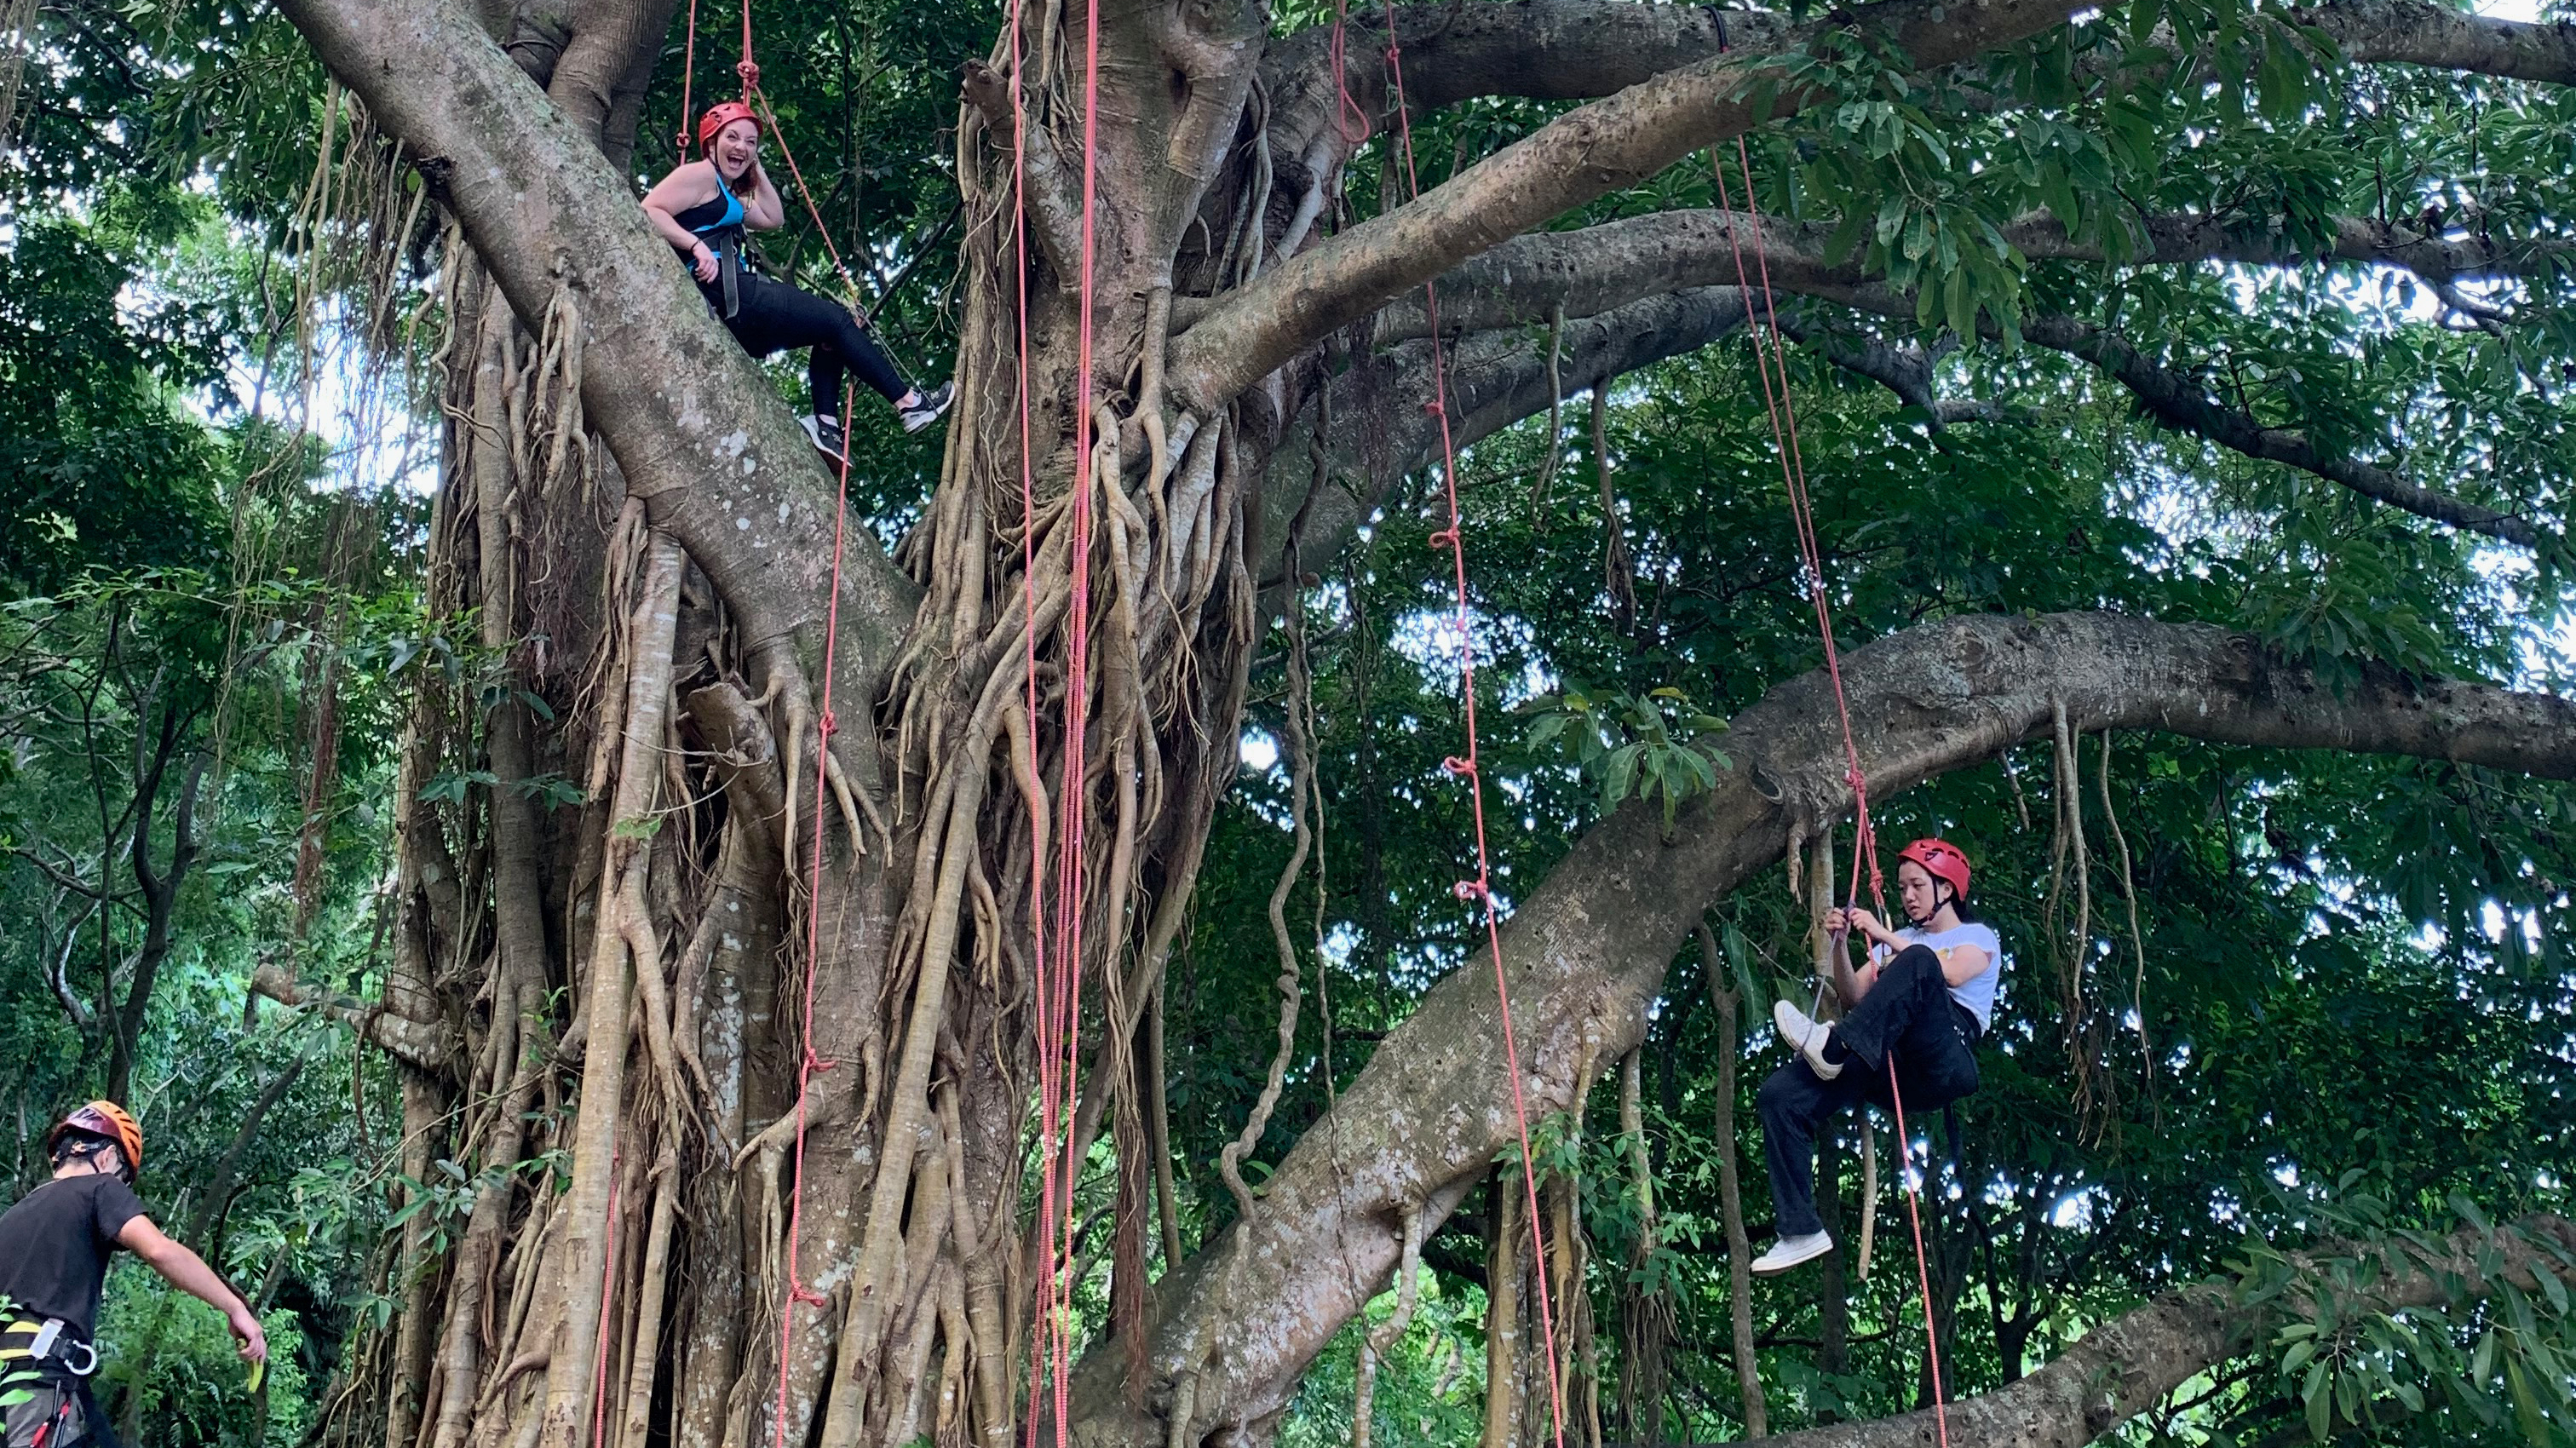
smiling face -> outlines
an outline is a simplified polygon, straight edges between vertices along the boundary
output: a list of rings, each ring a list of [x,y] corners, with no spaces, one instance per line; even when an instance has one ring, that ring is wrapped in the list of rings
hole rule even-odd
[[[1945,900],[1939,883],[1919,864],[1909,860],[1900,863],[1897,872],[1898,893],[1903,911],[1908,920],[1919,924],[1928,923],[1939,911]]]
[[[718,133],[710,153],[721,175],[729,182],[740,179],[747,172],[757,157],[760,125],[754,120],[746,118],[730,122]]]

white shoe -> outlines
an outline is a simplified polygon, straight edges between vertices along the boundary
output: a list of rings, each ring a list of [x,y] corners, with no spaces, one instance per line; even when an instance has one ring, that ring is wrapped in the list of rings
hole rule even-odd
[[[1831,1026],[1816,1022],[1787,999],[1776,1000],[1773,1012],[1775,1027],[1785,1044],[1802,1056],[1819,1080],[1830,1081],[1839,1076],[1844,1068],[1842,1063],[1829,1062],[1825,1056],[1825,1046],[1831,1035]]]
[[[1760,1257],[1750,1264],[1751,1274],[1765,1276],[1780,1274],[1829,1253],[1834,1245],[1830,1235],[1822,1230],[1805,1236],[1781,1237]]]

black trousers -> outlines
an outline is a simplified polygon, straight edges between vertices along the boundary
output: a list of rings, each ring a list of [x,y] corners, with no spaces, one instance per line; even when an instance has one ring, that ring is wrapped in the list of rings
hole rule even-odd
[[[890,402],[900,401],[911,388],[893,362],[846,307],[792,285],[745,270],[738,278],[738,310],[725,324],[735,338],[752,356],[764,358],[784,349],[809,348],[809,386],[814,414],[839,419],[845,368]],[[700,283],[700,289],[721,318],[724,305],[721,284]]]
[[[1864,1101],[1887,1107],[1892,1104],[1887,1066],[1892,1053],[1907,1112],[1925,1114],[1975,1092],[1979,1076],[1971,1043],[1978,1031],[1972,1014],[1950,997],[1937,955],[1919,944],[1903,950],[1884,966],[1868,993],[1832,1030],[1851,1057],[1833,1081],[1820,1080],[1801,1056],[1772,1073],[1756,1097],[1779,1234],[1800,1237],[1824,1230],[1814,1204],[1815,1143],[1820,1128],[1847,1108]]]

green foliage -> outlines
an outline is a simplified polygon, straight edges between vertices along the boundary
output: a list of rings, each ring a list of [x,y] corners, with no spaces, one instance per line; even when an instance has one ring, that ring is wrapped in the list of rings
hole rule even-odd
[[[314,1383],[309,1382],[302,1360],[306,1342],[296,1312],[275,1309],[261,1318],[270,1353],[264,1401],[249,1392],[247,1372],[221,1313],[172,1287],[139,1263],[121,1257],[112,1272],[99,1323],[100,1365],[92,1384],[103,1400],[119,1400],[127,1393],[142,1394],[141,1414],[156,1440],[230,1448],[251,1443],[265,1413],[266,1442],[297,1442],[313,1411]],[[149,1342],[149,1355],[138,1358],[135,1348]]]
[[[1660,803],[1666,831],[1672,830],[1679,807],[1690,798],[1716,787],[1718,771],[1731,766],[1725,755],[1698,743],[1726,729],[1725,720],[1698,710],[1682,691],[1666,684],[1639,696],[1595,691],[1571,682],[1556,694],[1531,701],[1520,711],[1532,717],[1521,742],[1533,766],[1560,761],[1599,789],[1599,810],[1606,815],[1631,796]]]
[[[221,364],[223,319],[201,304],[158,299],[134,310],[121,304],[153,249],[149,239],[117,226],[61,218],[24,224],[0,257],[0,469],[14,481],[0,496],[0,596],[53,589],[86,567],[201,566],[211,558],[220,515],[214,496],[224,467],[224,445],[181,409],[181,393],[207,384]]]

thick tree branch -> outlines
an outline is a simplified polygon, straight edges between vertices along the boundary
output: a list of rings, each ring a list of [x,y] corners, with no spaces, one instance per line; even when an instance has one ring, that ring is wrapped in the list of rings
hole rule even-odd
[[[2377,669],[2339,695],[2240,634],[2098,614],[1959,618],[1907,630],[1847,654],[1844,675],[1870,790],[1881,799],[2050,730],[2055,705],[2080,729],[2160,729],[2225,744],[2419,755],[2556,778],[2576,778],[2576,702],[2471,683],[2412,684]],[[1389,1278],[1405,1213],[1427,1203],[1427,1231],[1512,1133],[1491,974],[1478,962],[1443,980],[1273,1173],[1259,1217],[1171,1276],[1154,1350],[1156,1395],[1189,1376],[1199,1410],[1178,1441],[1195,1441],[1203,1424],[1255,1420],[1283,1408],[1310,1360]],[[1577,1063],[1608,1064],[1638,1043],[1668,963],[1706,904],[1777,861],[1796,833],[1816,829],[1851,804],[1829,683],[1816,673],[1780,685],[1734,720],[1726,744],[1735,765],[1666,832],[1657,809],[1629,806],[1594,827],[1524,900],[1502,932],[1531,1111],[1564,1110],[1578,1093]],[[1162,1443],[1162,1426],[1126,1408],[1114,1351],[1085,1362],[1085,1443]]]
[[[1202,411],[1213,410],[1308,346],[1455,265],[1578,205],[1651,176],[1698,146],[1746,132],[1758,119],[1746,95],[1763,77],[1735,56],[1722,56],[1669,72],[1568,113],[1414,201],[1293,257],[1236,293],[1175,343],[1166,382],[1177,401]],[[2049,29],[2074,11],[2068,0],[1886,0],[1854,16],[1855,26],[1927,67],[1945,65]],[[1782,88],[1769,109],[1773,115],[1797,109],[1815,97],[1804,89]]]
[[[2576,83],[2576,30],[2561,24],[2526,23],[2466,13],[2424,0],[2330,0],[2326,3],[2290,13],[2294,22],[2315,26],[2334,39],[2348,60],[2361,63],[2401,63],[2563,85]]]
[[[1451,272],[1442,282],[1443,325],[1500,328],[1563,305],[1570,315],[1620,305],[1638,295],[1738,276],[1738,245],[1748,273],[1758,267],[1778,291],[1818,296],[1910,322],[1914,299],[1821,259],[1826,227],[1708,210],[1654,213],[1566,233],[1537,233],[1515,238]],[[2298,431],[2266,427],[2242,410],[2215,402],[2187,373],[2153,362],[2116,335],[2063,316],[2025,318],[2022,331],[2030,341],[2084,359],[2126,386],[2159,419],[2246,455],[2291,466],[2422,517],[2537,550],[2552,538],[2528,519],[2425,488],[2381,467],[2320,449]],[[2337,256],[2418,267],[2429,281],[2555,265],[2554,253],[2538,248],[2509,249],[2349,218],[2338,226]],[[2273,231],[2178,214],[2151,222],[2152,261],[2227,260],[2270,263],[2296,258]],[[2054,220],[2033,216],[2012,227],[2007,238],[2031,257],[2099,260],[2099,249],[2071,243]],[[1932,408],[1927,367],[1917,383],[1896,358],[1857,354],[1836,362],[1887,383],[1911,404]],[[1418,335],[1427,319],[1410,303],[1388,310],[1381,322],[1386,334]]]
[[[1442,325],[1460,333],[1539,321],[1561,306],[1569,317],[1590,316],[1642,297],[1683,287],[1737,283],[1740,238],[1742,275],[1757,278],[1766,267],[1774,289],[1849,300],[1871,284],[1856,263],[1824,260],[1833,225],[1710,210],[1654,212],[1572,231],[1531,233],[1512,238],[1439,278]],[[2576,245],[2484,240],[2469,234],[2436,234],[2371,218],[2347,217],[2334,221],[2333,261],[2398,266],[2434,286],[2544,272],[2576,258]],[[2131,265],[2176,265],[2208,261],[2295,267],[2322,259],[2291,246],[2276,218],[2175,213],[2146,219],[2146,248]],[[2073,241],[2058,221],[2042,213],[2024,217],[2002,229],[2006,242],[2032,261],[2106,262],[2107,254],[2098,243]],[[1380,341],[1425,335],[1427,319],[1418,297],[1407,297],[1380,312],[1376,331]]]
[[[1080,269],[1080,238],[1074,222],[1081,214],[1079,179],[1068,171],[1050,130],[1039,124],[1018,128],[1012,106],[1011,81],[979,60],[965,65],[961,90],[967,101],[977,109],[998,144],[1008,147],[1015,136],[1025,136],[1025,170],[1032,197],[1025,209],[1042,257],[1059,276],[1077,276]]]
[[[1506,95],[1541,100],[1593,100],[1731,49],[1757,55],[1776,53],[1791,32],[1787,16],[1763,11],[1608,0],[1513,0],[1499,4],[1406,6],[1394,10],[1394,33],[1401,46],[1408,100],[1417,114],[1484,96]],[[1346,151],[1384,122],[1392,107],[1391,73],[1384,59],[1389,33],[1385,11],[1364,11],[1348,18],[1341,72],[1333,70],[1330,26],[1317,25],[1270,45],[1260,70],[1274,104],[1269,127],[1277,150],[1298,155],[1342,125]]]
[[[1786,18],[1773,12],[1635,3],[1631,0],[1517,0],[1480,6],[1418,5],[1395,9],[1395,31],[1407,63],[1407,98],[1421,111],[1493,94],[1547,100],[1591,100],[1732,49],[1759,55],[1777,50],[1790,31]],[[2576,39],[2564,27],[2491,18],[2420,0],[2331,0],[2290,15],[2327,33],[2353,62],[2407,64],[2560,84],[2576,83]],[[1262,77],[1274,103],[1271,130],[1281,150],[1296,153],[1331,130],[1346,90],[1354,127],[1384,116],[1392,103],[1383,53],[1388,30],[1383,14],[1363,13],[1349,19],[1340,75],[1331,66],[1331,27],[1318,25],[1273,44],[1262,61]]]
[[[2219,1284],[2201,1284],[2160,1295],[2145,1305],[2090,1331],[2046,1366],[2000,1389],[1948,1405],[1949,1429],[1956,1440],[1999,1448],[2079,1448],[2159,1403],[2201,1373],[2258,1348],[2281,1326],[2313,1315],[2312,1299],[2296,1292],[2249,1305]],[[2576,1225],[2552,1215],[2535,1215],[2504,1232],[2464,1230],[2447,1239],[2448,1256],[2426,1263],[2390,1250],[2361,1258],[2358,1291],[2336,1294],[2339,1311],[2390,1311],[2451,1301],[2448,1278],[2469,1302],[2489,1296],[2500,1281],[2536,1290],[2535,1269],[2563,1274],[2564,1264],[2535,1238],[2562,1253],[2576,1252]],[[1876,1420],[1846,1423],[1755,1441],[1791,1448],[1882,1448],[1918,1441],[1934,1432],[1933,1414],[1928,1410]],[[2316,1254],[2292,1254],[2313,1264],[2320,1256],[2349,1257],[2354,1249],[2338,1245]]]
[[[413,1020],[380,1003],[371,1003],[323,987],[300,984],[290,972],[270,962],[256,966],[248,987],[253,993],[292,1007],[313,1007],[351,1027],[367,1040],[415,1068],[432,1072],[444,1069],[456,1049],[453,1032],[444,1024]]]
[[[2251,457],[2280,463],[2342,485],[2363,495],[2429,519],[2535,550],[2549,545],[2551,538],[2526,518],[2488,508],[2422,487],[2376,465],[2322,451],[2298,431],[2266,427],[2244,410],[2218,403],[2186,372],[2156,364],[2109,330],[2061,316],[2025,317],[2022,332],[2030,341],[2089,361],[2123,384],[2160,420]]]

